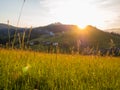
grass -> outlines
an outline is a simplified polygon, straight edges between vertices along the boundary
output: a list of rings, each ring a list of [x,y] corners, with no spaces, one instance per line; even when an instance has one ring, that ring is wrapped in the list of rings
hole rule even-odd
[[[30,51],[14,50],[10,50],[0,49],[0,90],[35,90],[33,89],[42,90],[120,90],[120,62],[119,57],[113,57],[87,56],[77,55],[57,54],[59,55],[54,54],[50,54],[35,52]]]

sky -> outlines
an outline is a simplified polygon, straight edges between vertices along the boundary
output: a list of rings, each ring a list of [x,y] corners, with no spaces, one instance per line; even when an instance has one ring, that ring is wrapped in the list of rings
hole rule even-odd
[[[120,6],[120,0],[25,0],[25,3],[22,12],[19,24],[18,26],[21,27],[29,27],[34,26],[32,27],[42,26],[57,22],[60,22],[64,24],[75,24],[79,26],[80,27],[84,27],[87,25],[92,25],[97,27],[101,29],[120,28],[120,10],[119,12]],[[7,23],[8,19],[10,23],[10,24],[16,26],[21,8],[24,0],[0,0],[0,23]]]

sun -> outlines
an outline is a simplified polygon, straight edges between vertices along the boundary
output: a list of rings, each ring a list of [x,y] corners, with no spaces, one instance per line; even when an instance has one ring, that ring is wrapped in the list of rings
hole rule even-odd
[[[89,1],[91,0],[67,0],[62,3],[63,0],[61,0],[61,4],[60,2],[56,7],[51,9],[51,12],[53,16],[54,14],[54,18],[57,22],[58,21],[62,23],[69,24],[75,24],[82,28],[83,28],[88,25],[95,25],[93,26],[101,25],[103,24],[103,20],[106,18],[105,15],[104,15],[98,10],[97,10],[95,6],[93,6]]]
[[[79,28],[81,29],[79,30],[82,30],[88,25],[82,24],[76,26]]]

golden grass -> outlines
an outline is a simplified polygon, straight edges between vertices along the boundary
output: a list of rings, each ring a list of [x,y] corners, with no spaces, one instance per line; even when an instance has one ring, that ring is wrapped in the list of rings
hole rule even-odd
[[[120,62],[119,57],[108,57],[92,56],[72,55],[62,54],[58,54],[56,57],[56,54],[51,54],[35,52],[30,51],[16,50],[10,50],[0,49],[0,90],[32,90],[36,89],[41,90],[119,90],[120,88]]]

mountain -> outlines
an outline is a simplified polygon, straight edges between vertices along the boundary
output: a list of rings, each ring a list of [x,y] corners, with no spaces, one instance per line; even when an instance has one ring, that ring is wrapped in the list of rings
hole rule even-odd
[[[65,42],[72,43],[79,40],[84,44],[86,44],[85,46],[89,45],[90,46],[96,46],[96,48],[98,44],[101,47],[106,47],[110,46],[107,44],[110,43],[111,39],[112,40],[117,44],[115,45],[119,46],[118,43],[120,41],[120,37],[119,35],[115,35],[107,32],[105,32],[97,28],[90,25],[89,24],[86,28],[82,29],[78,28],[76,25],[72,25],[56,24],[58,25],[54,24],[53,24],[43,27],[34,28],[31,34],[32,40],[33,41],[40,41],[38,42],[47,41],[58,42],[62,42],[67,43]],[[54,33],[56,35],[52,36],[50,35],[50,32]]]
[[[85,27],[87,28],[81,29],[75,25],[69,25],[58,23],[54,23],[46,26],[33,28],[32,30],[29,28],[25,30],[25,28],[18,28],[18,33],[21,33],[21,38],[24,31],[26,32],[25,41],[29,40],[30,45],[31,45],[30,47],[35,50],[39,50],[41,51],[46,49],[47,51],[47,45],[53,43],[59,43],[59,48],[64,51],[64,50],[68,50],[68,51],[72,49],[77,50],[77,48],[82,49],[82,48],[86,48],[88,47],[96,49],[97,48],[109,48],[113,46],[118,47],[120,47],[120,35],[118,35],[111,33],[105,32],[101,30],[96,27],[89,25]],[[1,44],[8,42],[8,25],[2,24],[0,26],[0,43],[3,43]],[[12,41],[15,30],[15,27],[11,25],[9,30],[12,38],[11,37],[11,41]],[[30,34],[30,38],[29,36]]]
[[[26,29],[22,28],[21,28],[10,25],[0,23],[0,44],[6,44],[8,41],[8,32],[10,34],[11,38],[10,39],[12,40],[15,32],[17,28],[17,32],[21,33]]]
[[[120,34],[120,28],[111,28],[113,29],[108,29],[104,31],[116,33]]]
[[[52,32],[53,33],[57,33],[55,34],[60,33],[69,32],[74,30],[78,28],[77,27],[76,25],[67,25],[59,23],[55,23],[53,24],[52,24],[42,27],[33,28],[31,35],[32,36],[36,38],[36,37],[40,37],[42,35],[48,35]]]
[[[0,24],[0,30],[4,29],[8,29],[9,26],[11,29],[16,29],[16,27],[14,27],[14,26],[1,23]]]
[[[3,37],[7,36],[8,32],[8,28],[9,28],[11,33],[12,32],[16,29],[15,27],[10,25],[10,26],[6,24],[1,24],[0,22],[0,36],[2,37],[3,35]]]

